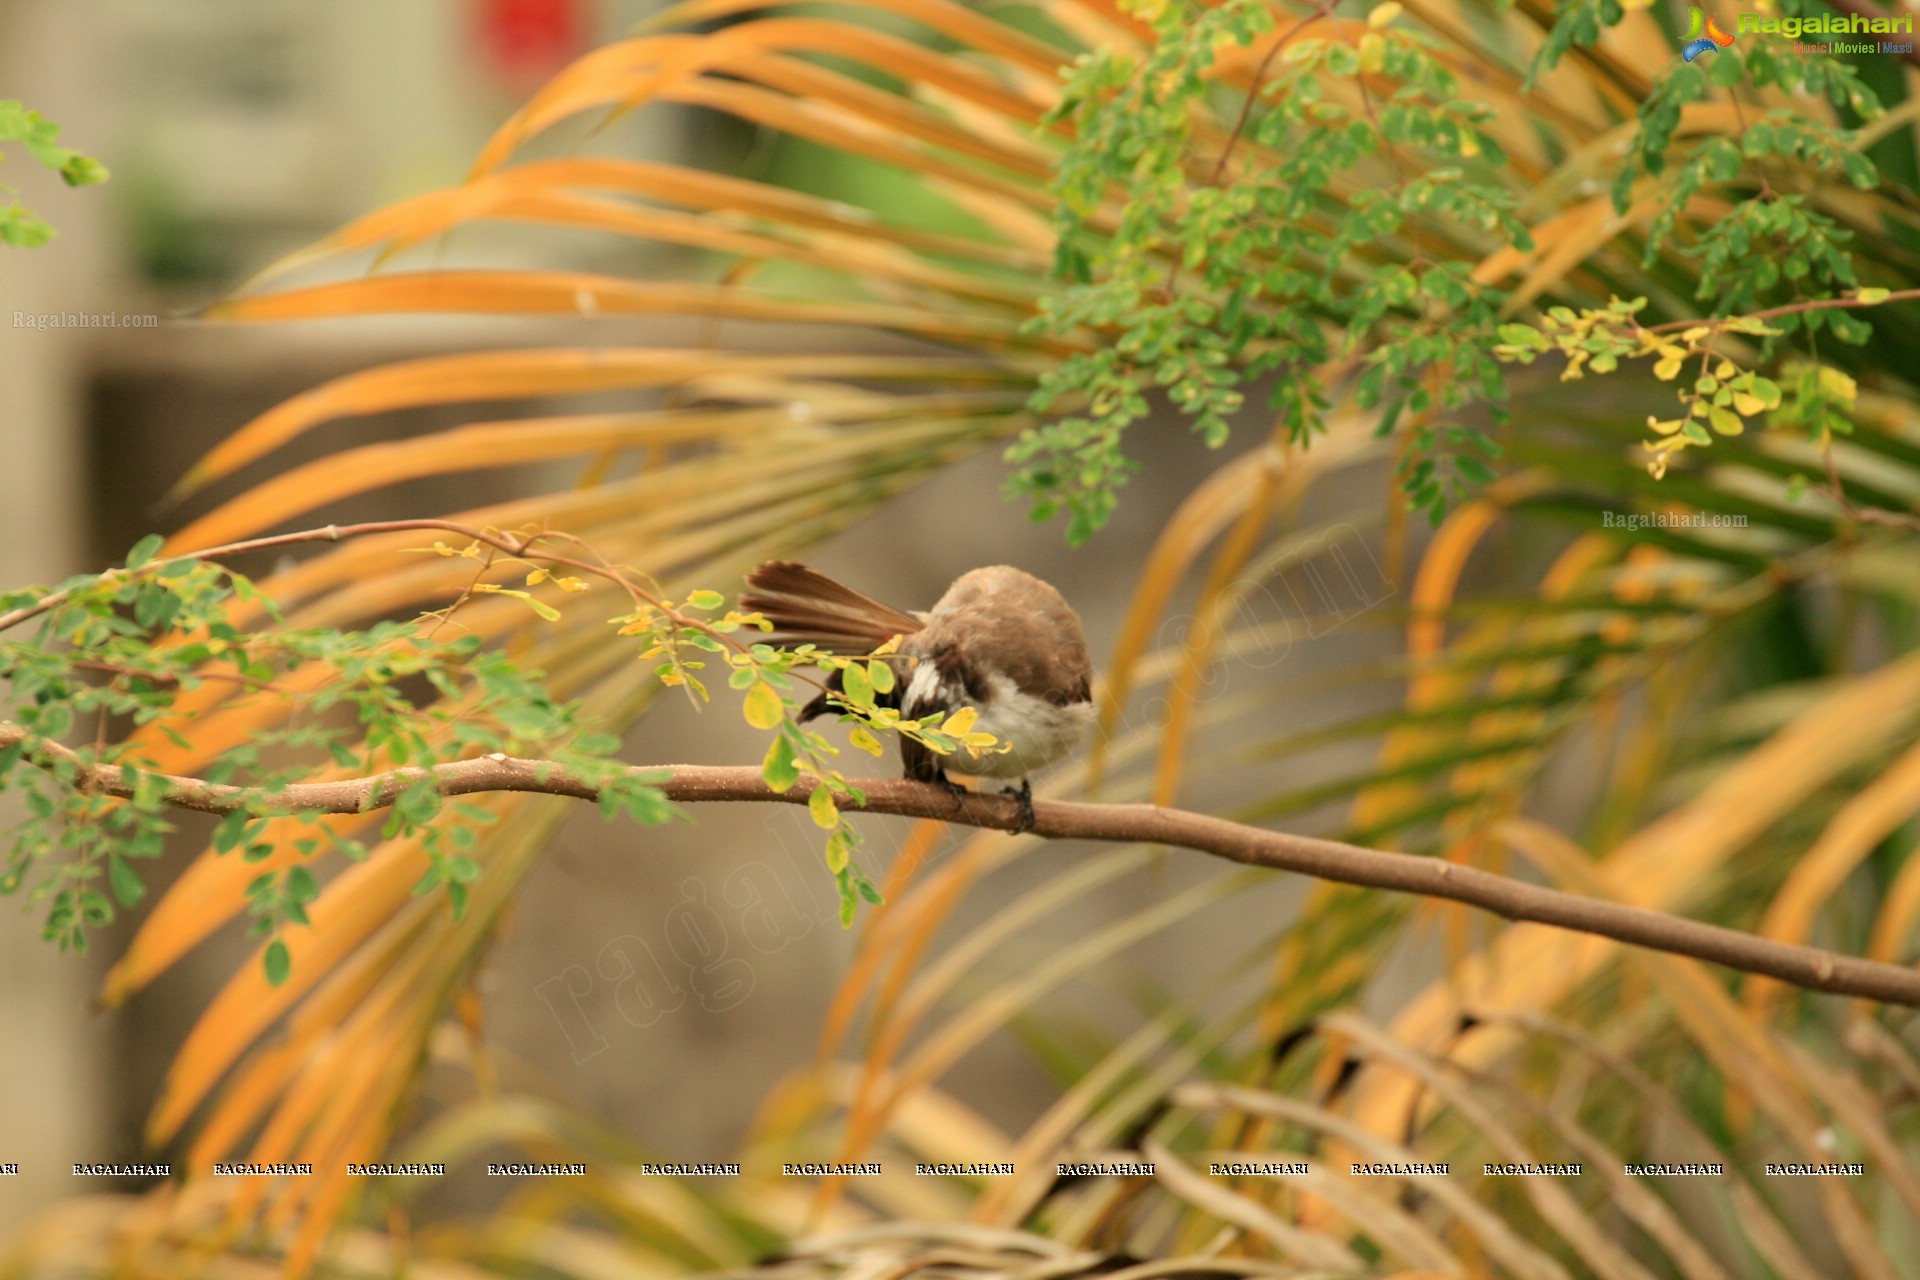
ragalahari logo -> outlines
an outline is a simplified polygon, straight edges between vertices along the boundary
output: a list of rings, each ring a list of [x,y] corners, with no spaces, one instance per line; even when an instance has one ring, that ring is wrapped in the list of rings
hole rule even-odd
[[[1735,38],[1720,28],[1713,17],[1705,15],[1698,6],[1690,6],[1688,41],[1682,49],[1684,59],[1689,62],[1704,53],[1732,46]]]

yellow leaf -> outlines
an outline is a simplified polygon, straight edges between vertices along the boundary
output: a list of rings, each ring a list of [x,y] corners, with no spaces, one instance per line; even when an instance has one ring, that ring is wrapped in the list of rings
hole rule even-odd
[[[1672,381],[1680,372],[1683,365],[1683,356],[1670,356],[1659,361],[1655,366],[1654,371],[1656,378],[1662,381]]]
[[[748,692],[743,703],[743,713],[748,723],[756,729],[771,729],[780,723],[784,715],[784,706],[779,696],[772,687],[763,681],[757,681]]]
[[[1387,0],[1387,2],[1376,7],[1369,13],[1367,21],[1369,27],[1377,30],[1390,24],[1402,14],[1403,6],[1396,0]]]
[[[809,813],[814,823],[821,828],[831,830],[839,825],[841,816],[830,790],[826,785],[822,784],[816,787],[809,797],[808,803]]]
[[[576,576],[565,576],[554,579],[555,584],[564,591],[572,593],[582,593],[591,589],[590,583]]]
[[[875,757],[881,756],[884,749],[882,743],[864,726],[855,726],[850,733],[850,739],[853,746]]]
[[[1890,296],[1890,290],[1882,287],[1859,288],[1853,296],[1860,302],[1871,305],[1883,302]]]
[[[1855,380],[1840,370],[1822,366],[1818,375],[1821,387],[1830,395],[1840,400],[1845,407],[1852,408],[1858,388]]]
[[[527,574],[525,581],[527,586],[535,586],[547,580],[550,576],[549,571],[543,568],[535,568]]]
[[[1740,414],[1750,416],[1760,413],[1766,408],[1765,402],[1758,397],[1744,392],[1735,392],[1733,398],[1733,406]]]
[[[558,610],[536,599],[528,592],[489,583],[476,583],[471,589],[477,593],[495,594],[521,599],[542,618],[548,621],[558,621],[561,616]]]
[[[849,864],[851,852],[850,829],[838,826],[828,838],[825,854],[828,869],[836,875]]]
[[[1361,71],[1368,74],[1378,74],[1384,65],[1385,45],[1384,38],[1375,31],[1369,31],[1358,41],[1358,66]]]
[[[964,736],[971,730],[978,717],[977,711],[971,707],[964,707],[950,714],[939,727],[941,732],[957,738]]]

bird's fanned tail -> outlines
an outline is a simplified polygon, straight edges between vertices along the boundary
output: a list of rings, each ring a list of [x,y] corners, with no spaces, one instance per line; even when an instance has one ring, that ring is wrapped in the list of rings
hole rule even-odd
[[[760,613],[773,624],[774,632],[759,637],[769,643],[790,647],[809,643],[838,654],[868,654],[897,635],[911,634],[923,626],[921,619],[879,602],[801,564],[787,561],[766,561],[746,574],[747,589],[738,602],[743,610]]]

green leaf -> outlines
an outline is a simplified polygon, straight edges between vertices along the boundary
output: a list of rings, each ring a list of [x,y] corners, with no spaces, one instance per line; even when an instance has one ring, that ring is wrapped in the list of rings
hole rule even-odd
[[[319,895],[319,886],[311,871],[305,865],[294,865],[288,869],[285,875],[285,895],[290,901],[303,904],[313,901]]]
[[[263,954],[263,965],[266,978],[271,986],[278,987],[284,984],[290,975],[291,961],[289,949],[283,940],[276,938],[267,947]]]
[[[127,555],[126,567],[130,569],[139,569],[150,563],[165,542],[163,536],[158,534],[149,534],[134,545]]]
[[[108,180],[110,173],[106,166],[93,158],[74,152],[60,167],[61,177],[66,184],[74,187],[100,184]]]
[[[139,588],[134,601],[135,619],[141,627],[156,630],[165,630],[178,615],[185,602],[171,590],[157,583],[146,583]]]
[[[847,701],[856,707],[866,709],[874,706],[874,690],[866,667],[859,663],[851,663],[841,671],[842,689]]]
[[[114,896],[123,907],[133,907],[144,895],[144,886],[138,875],[124,859],[115,856],[108,858],[109,879]]]
[[[16,201],[0,206],[0,242],[19,248],[31,248],[43,246],[54,238],[55,232],[51,225],[32,215]]]
[[[798,781],[799,771],[793,748],[784,732],[771,743],[762,763],[762,775],[769,788],[778,793],[785,793]]]
[[[857,900],[849,888],[844,876],[839,882],[840,892],[839,921],[843,928],[851,928],[854,921],[857,907]]]
[[[226,853],[240,844],[245,838],[251,815],[241,810],[234,810],[223,816],[213,835],[213,845],[217,853]],[[348,763],[353,763],[350,756]]]
[[[690,607],[702,610],[712,610],[721,607],[724,603],[724,596],[718,592],[707,588],[690,592],[687,603]]]

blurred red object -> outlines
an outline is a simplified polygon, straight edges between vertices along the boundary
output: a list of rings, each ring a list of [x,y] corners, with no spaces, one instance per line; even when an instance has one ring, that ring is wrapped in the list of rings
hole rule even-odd
[[[547,79],[586,48],[586,0],[478,0],[479,35],[490,70],[511,89],[522,90]]]

